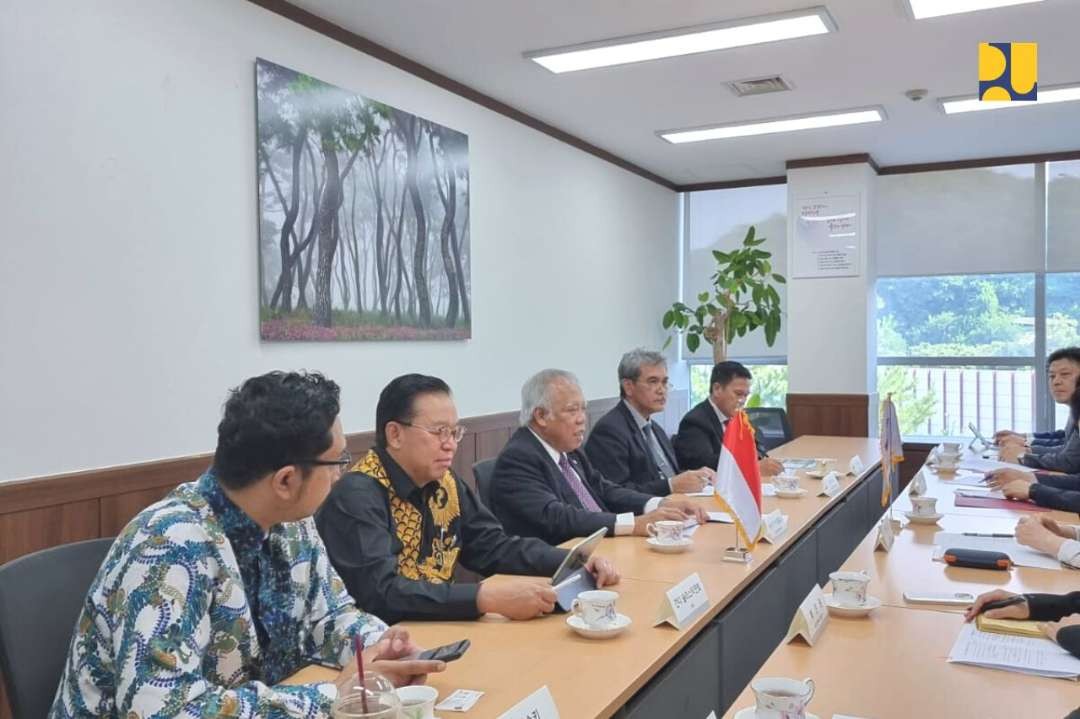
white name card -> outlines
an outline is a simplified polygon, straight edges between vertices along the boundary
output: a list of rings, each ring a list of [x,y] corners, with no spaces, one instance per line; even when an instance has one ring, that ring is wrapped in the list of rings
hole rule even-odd
[[[878,525],[877,536],[875,544],[875,551],[881,550],[886,552],[890,551],[895,537],[892,522],[887,516],[882,518]]]
[[[548,687],[544,685],[506,712],[500,715],[497,719],[559,719],[559,714],[553,698]]]
[[[667,591],[661,603],[654,626],[667,622],[681,630],[690,624],[692,620],[707,609],[708,605],[707,593],[699,575],[695,572]]]
[[[927,490],[926,480],[922,469],[921,469],[912,480],[910,483],[908,492],[910,496],[920,496],[925,494]]]
[[[821,489],[817,496],[823,496],[834,497],[838,495],[842,490],[837,473],[831,470],[823,479]]]
[[[828,620],[829,615],[823,592],[816,584],[800,605],[796,612],[784,641],[789,642],[799,636],[811,647],[820,636]]]
[[[850,461],[849,466],[849,474],[857,476],[861,475],[865,468],[864,464],[859,455],[855,455]]]
[[[762,527],[763,533],[762,540],[774,545],[787,533],[789,516],[783,514],[780,510],[776,510],[762,516]]]
[[[776,496],[776,488],[775,484],[771,483],[762,483],[761,488],[763,497],[767,497]]]

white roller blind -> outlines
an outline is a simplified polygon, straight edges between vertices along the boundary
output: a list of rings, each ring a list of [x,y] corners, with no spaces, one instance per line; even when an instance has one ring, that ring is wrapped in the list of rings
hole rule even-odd
[[[877,185],[876,243],[878,276],[898,276],[950,274],[976,274],[1041,271],[1044,263],[1040,200],[1034,166],[1029,164],[997,167],[880,176]]]
[[[757,237],[765,237],[767,241],[760,248],[772,253],[771,261],[775,272],[787,276],[787,250],[786,229],[787,185],[764,186],[688,193],[686,202],[687,226],[685,238],[682,298],[691,307],[698,305],[697,294],[711,288],[711,276],[717,268],[712,250],[728,251],[740,247],[749,225],[755,225]],[[742,339],[737,337],[729,349],[729,357],[781,357],[786,355],[786,284],[778,288],[785,314],[781,329],[772,347],[766,344],[764,330],[759,328]],[[703,344],[693,356],[701,358],[711,358],[711,345]]]
[[[1080,161],[1047,163],[1047,272],[1071,272],[1080,271]]]

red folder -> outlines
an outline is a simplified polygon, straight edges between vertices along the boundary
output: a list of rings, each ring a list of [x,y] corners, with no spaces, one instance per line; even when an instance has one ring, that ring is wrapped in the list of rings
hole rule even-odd
[[[1050,511],[1050,509],[1036,505],[1028,501],[1013,500],[989,497],[973,497],[957,495],[953,498],[955,506],[962,507],[991,508],[1030,512],[1037,512]]]

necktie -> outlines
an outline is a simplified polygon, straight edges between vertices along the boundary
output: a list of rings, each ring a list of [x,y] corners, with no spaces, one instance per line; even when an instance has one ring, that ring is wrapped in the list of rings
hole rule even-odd
[[[581,503],[584,509],[591,512],[597,512],[601,511],[599,506],[581,480],[571,467],[567,456],[564,452],[560,457],[558,464],[565,480]]]
[[[656,436],[654,428],[651,421],[642,427],[644,434],[652,452],[658,468],[664,479],[671,479],[675,473],[668,460]]]

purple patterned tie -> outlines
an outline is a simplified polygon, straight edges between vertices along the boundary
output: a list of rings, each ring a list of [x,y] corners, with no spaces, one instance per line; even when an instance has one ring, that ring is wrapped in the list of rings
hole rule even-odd
[[[581,503],[585,510],[592,512],[597,512],[601,511],[599,506],[576,473],[571,467],[567,456],[564,452],[560,457],[558,464],[565,480]]]

